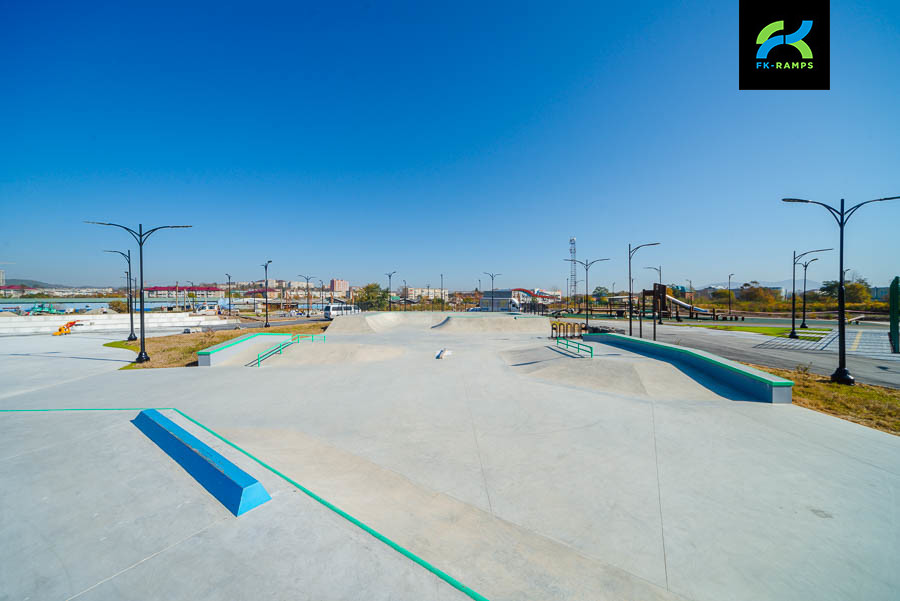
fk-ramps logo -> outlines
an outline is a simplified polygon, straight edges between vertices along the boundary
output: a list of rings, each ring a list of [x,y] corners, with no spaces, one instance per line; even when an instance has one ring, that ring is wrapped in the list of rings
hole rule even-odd
[[[739,67],[740,90],[830,90],[830,12],[828,0],[741,0],[740,6]]]

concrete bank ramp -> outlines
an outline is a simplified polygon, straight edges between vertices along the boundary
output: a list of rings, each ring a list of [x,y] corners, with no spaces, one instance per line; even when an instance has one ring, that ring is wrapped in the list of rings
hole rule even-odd
[[[327,334],[363,334],[380,333],[395,330],[408,330],[431,331],[439,333],[499,333],[504,332],[550,335],[550,320],[545,317],[518,315],[412,311],[392,311],[355,314],[337,317],[328,327]]]
[[[592,389],[613,394],[657,400],[716,400],[740,398],[739,394],[710,380],[702,374],[667,362],[631,354],[601,355],[591,358],[584,356],[579,357],[546,344],[546,346],[502,352],[501,356],[512,369],[526,376],[561,385]]]
[[[473,315],[460,314],[448,316],[432,328],[441,332],[478,333],[502,333],[507,332],[511,333],[536,334],[549,336],[551,331],[549,319],[545,317],[501,314]]]
[[[303,365],[347,364],[375,362],[393,360],[402,356],[406,351],[401,347],[396,346],[338,343],[329,342],[322,344],[314,343],[305,345],[301,342],[285,349],[281,355],[274,355],[263,363],[263,367]]]

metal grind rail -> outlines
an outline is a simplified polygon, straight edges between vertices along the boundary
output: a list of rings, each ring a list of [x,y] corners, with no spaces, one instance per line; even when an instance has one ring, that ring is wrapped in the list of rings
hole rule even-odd
[[[567,350],[573,348],[580,354],[582,351],[588,353],[591,358],[593,358],[593,348],[589,345],[565,338],[556,338],[556,346],[566,348]]]
[[[289,339],[279,343],[263,351],[257,355],[256,367],[260,367],[262,361],[275,354],[283,354],[283,350],[288,347],[299,342],[304,339],[307,339],[311,342],[315,342],[316,338],[316,334],[293,334]],[[319,339],[323,342],[325,342],[325,334],[320,334]]]

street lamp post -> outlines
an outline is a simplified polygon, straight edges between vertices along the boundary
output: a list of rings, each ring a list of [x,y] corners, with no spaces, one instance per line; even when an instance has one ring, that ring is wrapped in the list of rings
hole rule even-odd
[[[628,308],[629,322],[629,336],[633,336],[633,328],[632,324],[633,312],[633,279],[631,275],[632,273],[632,259],[635,253],[641,248],[647,246],[660,245],[659,241],[654,243],[649,243],[640,245],[633,248],[629,242],[628,255],[628,266],[629,288]]]
[[[494,312],[495,302],[495,292],[494,281],[495,277],[499,277],[502,273],[497,273],[483,272],[484,274],[489,276],[491,279],[492,296],[491,297],[491,312]]]
[[[588,275],[589,269],[594,263],[602,261],[608,261],[608,258],[598,259],[593,261],[573,259],[563,259],[568,262],[574,262],[583,266],[585,270],[586,277],[585,278],[586,289],[585,300],[585,328],[587,329],[589,325],[589,282]]]
[[[847,222],[854,212],[864,205],[875,202],[900,199],[900,196],[894,196],[869,200],[857,204],[845,211],[845,200],[841,198],[840,211],[824,203],[810,200],[793,198],[782,198],[783,202],[818,204],[829,211],[839,227],[839,270],[840,276],[838,288],[839,338],[839,366],[831,376],[832,381],[848,385],[853,385],[855,381],[846,366],[845,300],[843,261],[844,257],[844,229]]]
[[[128,305],[130,320],[130,333],[127,339],[129,341],[133,341],[137,339],[134,329],[133,308],[133,293],[131,271],[132,271],[131,262],[130,249],[126,253],[114,250],[104,250],[104,252],[120,254],[125,260],[128,268],[127,275],[127,283]]]
[[[232,276],[226,273],[227,281],[228,308],[228,313],[230,317],[232,313],[232,303],[231,284],[231,280]]]
[[[395,270],[385,274],[389,279],[388,295],[389,307],[389,311],[392,311],[392,300],[391,296],[392,290],[392,276],[398,272]]]
[[[657,267],[645,267],[645,269],[649,269],[653,270],[657,272],[659,277],[659,284],[662,284],[662,270],[661,266]]]
[[[729,316],[733,315],[732,314],[732,301],[731,282],[731,278],[732,278],[734,274],[732,273],[728,275],[728,292],[729,312]]]
[[[316,276],[310,276],[298,274],[298,277],[304,278],[306,283],[307,308],[307,312],[306,316],[308,320],[310,317],[310,293],[309,284],[310,280]]]
[[[268,279],[267,274],[268,266],[273,261],[268,260],[260,266],[264,267],[265,276],[264,283],[264,290],[265,318],[265,322],[264,327],[266,328],[270,327],[268,316]]]
[[[404,289],[404,300],[403,311],[407,311],[408,299],[408,287],[407,283],[405,279],[403,279]]]
[[[325,296],[325,289],[323,280],[319,279],[320,285],[320,305],[322,306],[323,310],[323,314],[324,316]]]
[[[796,331],[796,266],[801,258],[809,254],[827,251],[833,249],[820,249],[816,250],[808,251],[798,255],[796,251],[793,251],[792,276],[792,328],[788,337],[794,339],[800,338],[799,337]]]
[[[193,291],[194,296],[192,299],[191,306],[191,310],[194,311],[195,309],[196,290]],[[189,280],[186,282],[190,283],[192,288],[196,288],[196,286],[194,282]]]
[[[169,229],[190,228],[190,225],[180,225],[160,226],[144,231],[141,223],[137,232],[125,226],[118,224],[102,222],[85,221],[88,223],[121,228],[131,234],[138,244],[139,252],[140,303],[140,324],[141,334],[140,339],[141,343],[140,347],[140,351],[136,359],[136,363],[142,363],[150,360],[149,356],[146,351],[145,342],[144,291],[143,262],[143,246],[147,239],[155,232],[162,229]]]
[[[803,266],[804,271],[803,280],[803,292],[802,315],[802,321],[799,327],[802,329],[806,329],[809,327],[806,323],[806,304],[807,282],[807,269],[810,264],[818,259],[817,257],[809,260],[805,262],[800,262]]]
[[[443,289],[444,291],[443,284],[443,274],[440,274],[441,284],[441,311],[444,311],[444,294]]]

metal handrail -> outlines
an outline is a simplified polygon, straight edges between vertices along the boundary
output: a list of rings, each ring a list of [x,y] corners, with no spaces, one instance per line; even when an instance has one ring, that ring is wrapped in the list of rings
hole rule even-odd
[[[302,339],[308,338],[311,342],[315,342],[316,336],[315,334],[294,334],[287,340],[273,346],[257,354],[256,366],[260,367],[261,361],[275,354],[283,354],[283,349],[293,344],[298,343]],[[325,342],[325,336],[323,333],[320,337],[322,342]]]
[[[593,358],[593,347],[576,341],[558,337],[556,340],[556,346],[564,346],[567,350],[570,348],[574,348],[579,354],[583,351],[589,353],[590,358]]]

